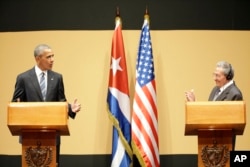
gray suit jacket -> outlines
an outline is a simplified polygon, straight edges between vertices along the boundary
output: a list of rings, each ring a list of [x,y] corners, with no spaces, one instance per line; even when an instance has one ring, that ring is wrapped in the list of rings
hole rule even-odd
[[[243,100],[243,97],[241,92],[237,86],[236,86],[234,82],[233,84],[228,87],[219,95],[215,101],[239,101]],[[219,89],[216,85],[212,90],[211,92],[208,100],[211,101],[213,101],[213,99],[217,90]]]

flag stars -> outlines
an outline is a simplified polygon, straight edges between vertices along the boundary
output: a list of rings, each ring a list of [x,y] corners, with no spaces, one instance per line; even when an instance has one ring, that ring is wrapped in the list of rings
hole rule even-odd
[[[122,57],[120,57],[116,59],[112,56],[112,63],[110,69],[112,69],[113,73],[113,77],[114,75],[115,77],[117,70],[122,71],[122,69],[120,65],[119,65],[121,58]]]
[[[144,80],[142,80],[139,82],[143,85],[144,84]]]
[[[153,61],[152,48],[150,35],[148,26],[144,26],[143,29],[141,37],[140,46],[138,54],[137,65],[137,80],[138,82],[141,86],[146,84],[152,80],[153,78],[154,80],[154,72]]]

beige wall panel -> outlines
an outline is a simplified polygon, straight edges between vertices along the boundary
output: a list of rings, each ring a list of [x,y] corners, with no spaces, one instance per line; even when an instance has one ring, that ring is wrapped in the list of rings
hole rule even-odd
[[[21,146],[18,142],[18,137],[11,135],[7,127],[7,115],[6,110],[7,104],[11,99],[17,74],[33,67],[35,61],[33,57],[33,50],[36,45],[40,43],[47,43],[53,48],[55,55],[55,59],[54,70],[63,74],[65,87],[65,91],[68,101],[71,102],[76,98],[82,103],[82,110],[77,116],[75,120],[69,120],[71,136],[62,137],[61,154],[107,154],[111,153],[111,139],[112,133],[111,124],[108,118],[107,113],[106,99],[110,56],[111,42],[113,31],[41,31],[39,32],[12,32],[0,33],[0,92],[1,96],[0,105],[0,133],[1,137],[0,148],[0,154],[21,154]],[[184,105],[185,101],[184,94],[184,90],[194,89],[198,100],[207,100],[210,91],[214,85],[212,75],[216,62],[220,60],[226,60],[232,63],[235,70],[235,78],[237,85],[241,88],[247,107],[247,122],[249,122],[250,82],[250,46],[250,31],[151,31],[151,35],[155,62],[155,66],[159,120],[159,128],[160,154],[192,154],[197,153],[197,137],[184,136],[184,128],[185,124],[184,119]],[[123,31],[124,42],[127,59],[127,64],[131,96],[133,98],[135,78],[135,64],[137,53],[140,34],[140,31]],[[236,149],[241,150],[250,150],[250,125],[247,124],[244,135],[237,137]]]

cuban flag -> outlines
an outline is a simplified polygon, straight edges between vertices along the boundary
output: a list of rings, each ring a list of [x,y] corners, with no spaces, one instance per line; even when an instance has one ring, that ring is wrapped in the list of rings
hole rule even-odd
[[[112,160],[111,167],[125,167],[132,166],[132,150],[130,145],[131,141],[131,121],[130,102],[129,93],[127,72],[126,65],[126,61],[123,42],[121,23],[120,17],[116,17],[116,25],[113,36],[112,43],[111,57],[109,78],[108,93],[107,100],[109,117],[112,122],[113,126],[112,154]]]

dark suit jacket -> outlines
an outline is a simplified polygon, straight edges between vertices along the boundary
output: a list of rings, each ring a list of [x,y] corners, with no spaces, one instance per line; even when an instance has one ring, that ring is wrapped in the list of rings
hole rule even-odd
[[[43,100],[41,91],[39,83],[37,76],[35,72],[35,68],[31,69],[18,75],[16,81],[14,94],[12,100],[14,102],[16,102],[18,98],[19,98],[21,102],[42,102]],[[66,98],[64,92],[64,87],[62,75],[58,73],[49,70],[48,72],[47,70],[47,88],[46,101],[49,102],[61,102],[66,101]],[[68,114],[71,118],[75,118],[76,113],[72,112],[70,103],[68,106]],[[61,140],[59,134],[57,137],[57,145],[59,145]],[[20,141],[21,143],[21,138]]]
[[[243,97],[241,92],[237,86],[236,86],[234,82],[233,84],[228,87],[217,97],[216,101],[239,101],[243,100]],[[213,101],[213,99],[217,90],[219,89],[216,85],[212,90],[211,92],[208,100],[211,101]]]
[[[21,102],[41,102],[43,101],[39,83],[37,76],[35,72],[35,68],[31,69],[18,75],[16,81],[14,94],[12,100],[14,102],[16,102],[18,98],[19,98]],[[64,89],[63,78],[61,74],[54,72],[49,70],[48,72],[47,70],[47,88],[46,101],[49,102],[61,102],[66,101],[66,98],[64,93]],[[75,118],[76,113],[72,112],[70,104],[69,105],[68,110],[68,114],[71,118]]]

